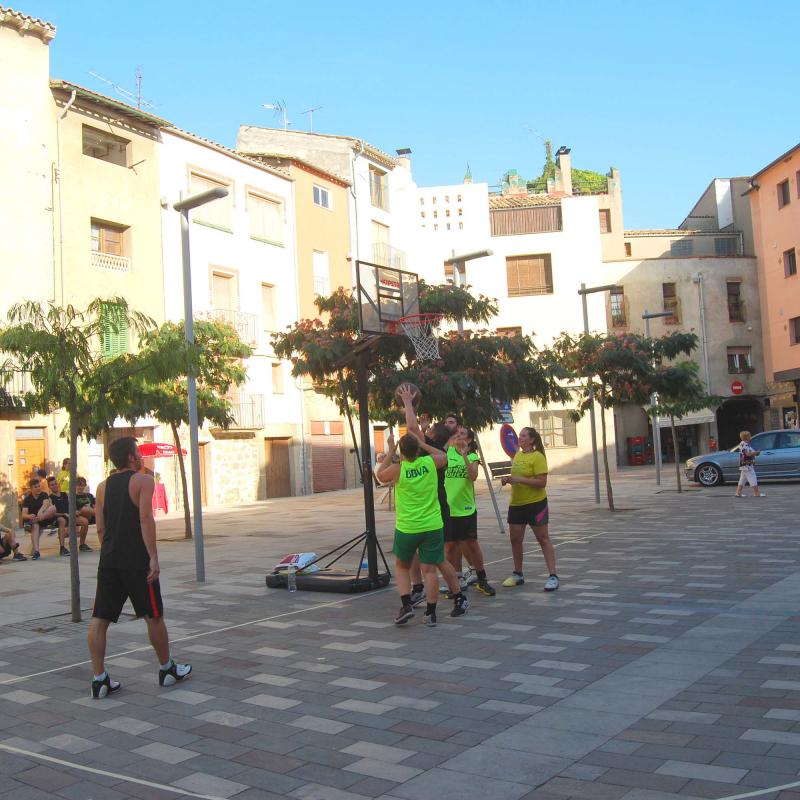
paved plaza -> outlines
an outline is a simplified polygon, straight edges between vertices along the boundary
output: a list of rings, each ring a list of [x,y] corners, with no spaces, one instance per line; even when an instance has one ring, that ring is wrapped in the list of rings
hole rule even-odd
[[[767,498],[733,498],[733,487],[671,491],[675,476],[666,475],[664,492],[657,492],[650,472],[627,471],[615,479],[619,514],[594,506],[589,476],[551,478],[551,534],[557,546],[561,590],[545,595],[543,560],[530,536],[524,587],[499,588],[510,569],[508,541],[499,534],[485,488],[479,497],[480,533],[496,598],[471,593],[469,615],[453,621],[443,600],[438,628],[426,629],[417,618],[401,629],[390,622],[399,605],[395,587],[361,596],[267,590],[263,576],[284,553],[300,550],[323,551],[363,530],[361,495],[354,491],[265,502],[237,510],[210,510],[205,519],[207,583],[194,583],[194,545],[181,540],[181,518],[158,521],[163,588],[174,657],[194,663],[192,679],[171,689],[160,689],[144,623],[125,617],[109,631],[109,671],[124,687],[110,699],[91,701],[85,638],[87,622],[69,623],[68,559],[59,559],[51,537],[38,563],[0,563],[0,588],[5,626],[0,643],[0,797],[18,799],[207,798],[329,800],[441,800],[445,798],[651,800],[670,798],[800,798],[800,535],[797,483],[766,486]],[[81,555],[83,607],[90,616],[97,553]],[[388,553],[394,515],[378,505],[379,536]],[[510,495],[500,495],[503,514]]]

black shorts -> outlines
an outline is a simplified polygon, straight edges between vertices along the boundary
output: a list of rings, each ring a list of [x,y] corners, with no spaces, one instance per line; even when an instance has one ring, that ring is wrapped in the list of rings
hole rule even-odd
[[[452,516],[450,519],[450,529],[445,531],[445,542],[457,542],[477,539],[477,512],[467,516]]]
[[[549,521],[549,511],[547,498],[538,502],[517,506],[509,506],[507,520],[508,523],[514,525],[529,525],[533,528],[547,525]]]
[[[146,580],[148,569],[135,570],[102,567],[98,569],[96,595],[92,616],[113,622],[117,622],[126,600],[130,598],[136,616],[158,618],[163,616],[163,606],[158,579],[150,584]]]

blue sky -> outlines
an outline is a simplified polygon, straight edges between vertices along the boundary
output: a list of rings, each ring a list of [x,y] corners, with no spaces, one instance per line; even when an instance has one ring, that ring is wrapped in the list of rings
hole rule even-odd
[[[314,116],[315,131],[359,136],[387,151],[411,146],[415,179],[421,185],[459,182],[469,161],[475,180],[496,184],[509,167],[534,178],[544,161],[542,137],[572,147],[573,166],[605,172],[612,164],[621,170],[626,228],[669,227],[679,223],[712,178],[751,174],[800,141],[797,42],[800,8],[797,0],[674,2],[631,1],[543,3],[535,0],[417,2],[401,4],[307,2],[144,0],[128,4],[81,0],[10,0],[14,9],[55,22],[59,32],[51,47],[51,74],[113,95],[113,90],[89,75],[91,70],[132,89],[137,65],[144,72],[144,96],[158,104],[154,112],[191,131],[233,146],[239,123],[278,126],[278,119],[261,104],[285,99],[294,128],[307,129],[306,108],[323,106]]]

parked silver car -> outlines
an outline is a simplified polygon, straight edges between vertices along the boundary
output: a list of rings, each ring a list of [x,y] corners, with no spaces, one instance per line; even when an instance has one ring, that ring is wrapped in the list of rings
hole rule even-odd
[[[768,431],[754,435],[751,442],[753,449],[761,451],[755,464],[759,481],[780,478],[800,478],[800,429],[785,429]],[[738,445],[730,450],[704,454],[687,459],[685,470],[686,478],[706,486],[713,486],[728,482],[738,482],[739,476]]]

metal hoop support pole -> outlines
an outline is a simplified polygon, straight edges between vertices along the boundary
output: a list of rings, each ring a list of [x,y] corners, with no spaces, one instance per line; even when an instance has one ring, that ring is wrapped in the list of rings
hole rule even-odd
[[[490,495],[501,535],[505,535],[506,531],[500,512],[493,486],[491,476],[478,437],[476,433],[475,440],[484,474],[489,490]]]

